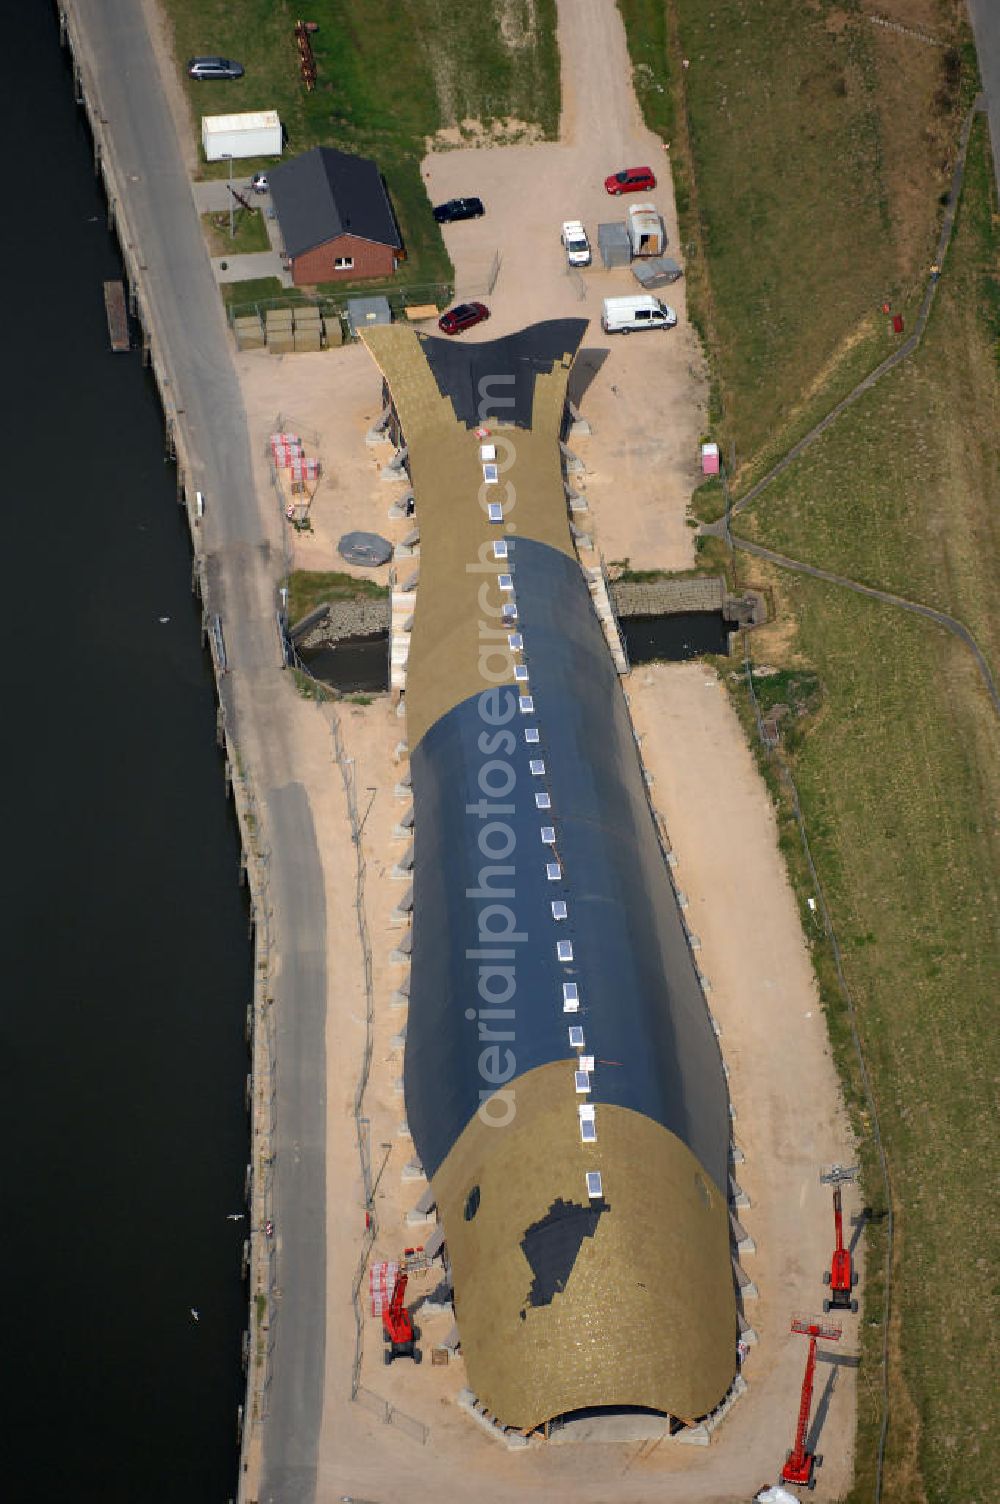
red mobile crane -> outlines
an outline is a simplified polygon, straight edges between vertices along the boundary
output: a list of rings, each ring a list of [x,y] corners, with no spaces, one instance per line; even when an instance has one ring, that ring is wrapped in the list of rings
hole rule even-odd
[[[856,1167],[848,1169],[836,1164],[827,1171],[821,1172],[820,1179],[822,1183],[833,1185],[833,1202],[836,1242],[829,1270],[824,1271],[824,1283],[830,1286],[830,1295],[823,1303],[824,1313],[834,1309],[850,1310],[855,1314],[858,1310],[858,1301],[851,1296],[859,1278],[853,1268],[850,1249],[844,1246],[843,1235],[842,1195],[841,1187],[843,1183],[855,1180],[858,1172]]]
[[[396,1277],[390,1301],[382,1312],[383,1336],[387,1345],[384,1354],[385,1365],[389,1365],[398,1357],[411,1357],[415,1364],[421,1363],[422,1354],[416,1343],[420,1335],[419,1329],[414,1326],[409,1312],[403,1304],[409,1275],[401,1268]]]
[[[799,1410],[793,1449],[788,1453],[780,1475],[779,1482],[811,1489],[815,1487],[815,1469],[822,1465],[822,1456],[809,1452],[806,1448],[806,1436],[812,1400],[818,1339],[838,1341],[843,1328],[822,1321],[815,1317],[800,1317],[792,1320],[790,1331],[809,1336],[809,1351],[801,1391]]]

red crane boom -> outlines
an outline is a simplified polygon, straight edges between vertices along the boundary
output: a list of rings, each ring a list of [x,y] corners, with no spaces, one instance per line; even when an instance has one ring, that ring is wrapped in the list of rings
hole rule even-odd
[[[815,1469],[822,1464],[822,1457],[807,1450],[806,1437],[812,1401],[818,1339],[839,1340],[842,1331],[841,1327],[826,1323],[815,1317],[792,1319],[791,1331],[809,1336],[809,1348],[802,1387],[793,1449],[788,1453],[780,1474],[780,1482],[811,1489],[815,1487]]]

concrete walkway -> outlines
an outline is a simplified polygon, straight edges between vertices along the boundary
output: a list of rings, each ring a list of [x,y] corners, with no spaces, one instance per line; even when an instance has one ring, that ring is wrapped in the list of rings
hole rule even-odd
[[[276,278],[285,286],[292,286],[292,276],[286,271],[280,257],[273,250],[265,252],[243,254],[227,257],[213,257],[210,262],[217,283],[235,283],[251,279]]]
[[[270,251],[211,257],[212,272],[217,283],[232,283],[250,279],[277,278],[285,288],[293,286],[292,278],[283,261],[280,234],[269,194],[258,194],[251,190],[249,177],[242,176],[233,179],[233,188],[255,208],[261,210],[271,247]],[[231,195],[227,179],[191,183],[192,196],[199,216],[208,213],[227,213],[232,203],[238,210],[240,203]]]

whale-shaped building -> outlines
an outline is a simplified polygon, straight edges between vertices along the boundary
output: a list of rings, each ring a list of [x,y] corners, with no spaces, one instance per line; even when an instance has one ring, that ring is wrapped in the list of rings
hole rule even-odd
[[[651,810],[624,695],[571,536],[559,446],[569,373],[587,324],[560,319],[488,343],[456,344],[400,326],[371,328],[362,335],[384,378],[394,436],[406,448],[420,537],[419,580],[406,674],[405,707],[414,807],[413,926],[404,1079],[407,1120],[442,1222],[468,1384],[502,1424],[528,1431],[579,1410],[643,1407],[691,1422],[723,1400],[736,1368],[737,1325],[728,1204],[730,1121],[725,1074]]]

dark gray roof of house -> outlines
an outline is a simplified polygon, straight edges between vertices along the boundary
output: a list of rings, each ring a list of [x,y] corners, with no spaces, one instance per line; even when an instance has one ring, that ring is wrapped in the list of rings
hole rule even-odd
[[[376,162],[327,147],[319,147],[268,171],[270,191],[287,254],[293,258],[346,233],[397,249],[402,245],[392,206]]]

